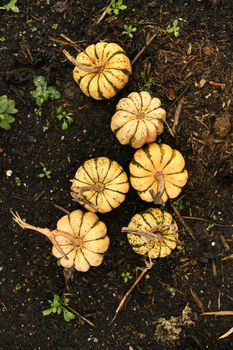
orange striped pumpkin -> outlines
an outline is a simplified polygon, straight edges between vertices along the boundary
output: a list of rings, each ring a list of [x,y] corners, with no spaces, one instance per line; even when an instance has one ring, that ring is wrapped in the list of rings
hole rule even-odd
[[[116,107],[116,112],[113,116],[111,122],[111,129],[115,134],[119,142],[124,145],[129,144],[134,148],[140,148],[146,143],[150,143],[155,141],[158,135],[160,135],[163,131],[163,123],[166,117],[166,111],[161,106],[161,101],[157,98],[152,98],[150,94],[145,91],[138,92],[140,93],[134,92],[130,93],[127,97],[120,100]]]
[[[77,55],[76,59],[69,55],[68,51],[62,50],[66,56],[75,66],[73,73],[74,80],[78,83],[83,93],[90,97],[97,100],[110,99],[115,96],[117,92],[125,86],[132,71],[131,65],[130,61],[125,52],[118,44],[114,43],[98,42],[97,44],[93,44],[89,46],[82,52]]]
[[[136,151],[133,159],[130,164],[130,182],[134,189],[136,189],[140,197],[147,202],[164,203],[170,198],[176,198],[180,193],[182,188],[186,183],[188,179],[188,173],[185,167],[185,161],[181,153],[177,150],[173,149],[167,144],[161,144],[151,143]]]
[[[97,211],[101,213],[108,212],[117,207],[125,200],[125,196],[129,189],[129,183],[127,175],[121,166],[117,162],[106,157],[98,157],[85,161],[83,165],[79,167],[72,182],[71,190],[71,194],[76,201],[77,201],[90,211]]]
[[[126,235],[131,246],[136,253],[141,255],[148,256],[152,259],[161,258],[169,255],[173,249],[177,246],[178,238],[178,227],[176,223],[171,214],[165,211],[162,212],[159,208],[150,208],[145,211],[138,213],[133,216],[127,228],[124,228],[123,232],[130,232]]]

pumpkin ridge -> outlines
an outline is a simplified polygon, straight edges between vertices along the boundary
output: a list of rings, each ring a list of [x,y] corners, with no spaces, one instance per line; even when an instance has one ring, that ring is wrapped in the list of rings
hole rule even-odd
[[[140,121],[141,120],[137,120],[137,125],[136,123],[135,131],[133,135],[133,137],[132,135],[128,142],[130,146],[131,145],[132,146],[133,139],[134,139],[137,132]]]
[[[99,79],[100,81],[100,74],[103,74],[103,72],[99,74],[98,77],[98,83],[97,81],[98,91],[99,99],[104,99],[105,97],[101,89],[100,88]]]
[[[186,169],[185,165],[184,168],[180,171],[174,173],[164,174],[165,178],[168,174],[168,177],[170,175],[174,175],[182,173],[186,170]]]
[[[116,134],[125,126],[125,125],[131,121],[133,120],[127,120],[124,124],[117,128],[112,131]]]
[[[144,190],[139,191],[138,189],[139,194],[140,193],[143,193],[147,191],[154,185],[155,181],[153,181],[151,185],[150,185]]]
[[[92,59],[87,52],[85,48],[84,52],[90,61],[96,66],[96,64],[95,60]],[[80,62],[80,63],[85,64],[85,63]]]
[[[95,170],[96,170],[97,178],[97,182],[99,182],[99,175],[97,163],[98,159],[96,158],[94,158]]]
[[[126,110],[120,109],[115,110],[118,112],[118,111],[123,112],[130,113],[131,114],[135,114],[133,115],[137,116],[137,113],[133,112],[130,111],[130,112]]]
[[[101,58],[99,57],[96,49],[96,45],[94,45],[94,53],[97,61]]]
[[[86,72],[88,73],[78,79],[78,84],[81,84],[82,79],[88,77],[86,76],[94,73],[91,72]]]
[[[104,192],[104,190],[102,193],[106,201],[109,205],[111,209],[115,209],[114,208],[109,201],[106,196]]]
[[[157,218],[154,214],[154,212],[152,210],[148,209],[148,213],[152,216],[155,221],[158,226],[160,223]]]
[[[105,74],[106,73],[112,75],[113,77],[122,83],[122,86],[124,83],[125,82],[112,72],[113,69],[109,69],[108,72],[106,68]]]
[[[75,177],[74,176],[74,180],[75,180],[82,183],[86,185],[92,185],[92,184],[85,182]]]
[[[105,182],[104,182],[107,176],[109,171],[112,164],[112,160],[108,158],[109,162],[108,170],[107,171],[103,179],[102,178],[102,183],[105,184]]]
[[[151,175],[151,171],[142,166],[141,164],[134,159],[133,159],[131,163],[134,165],[139,167],[146,171],[148,171]],[[132,173],[131,176],[133,176]]]
[[[112,69],[121,71],[123,73],[127,76],[129,77],[131,74],[131,72],[125,68],[106,68],[105,71],[112,70]]]
[[[113,190],[105,187],[104,191],[107,190],[112,192],[117,193],[124,195],[128,192],[122,192],[117,190]],[[115,197],[114,200],[116,201]]]
[[[152,228],[151,224],[148,222],[144,215],[145,214],[147,213],[144,212],[140,214],[140,215],[145,223],[148,224],[146,225],[150,227],[148,228]],[[144,230],[146,230],[148,229],[144,227]]]
[[[165,183],[165,188],[166,186],[166,182],[168,182],[172,184],[174,186],[180,189],[181,189],[183,188],[177,185],[172,182],[171,182],[168,180],[166,180]]]
[[[89,229],[82,237],[82,240],[86,235],[87,234],[100,222],[99,218],[98,217],[97,219],[94,223]],[[81,230],[81,225],[80,227],[80,232]],[[85,216],[87,213],[84,214],[84,215]]]
[[[107,77],[105,73],[106,72],[102,72],[102,73],[106,80],[113,88],[116,93],[119,91],[119,90],[114,83],[111,82]]]
[[[85,162],[82,167],[83,168],[85,172],[88,176],[92,182],[92,184],[95,184],[96,182],[96,180],[91,177],[88,172],[85,168]]]
[[[123,50],[121,52],[120,50],[115,52],[111,55],[111,56],[107,58],[108,63],[113,57],[117,55],[122,54],[128,59],[127,55],[126,54]]]
[[[92,78],[88,81],[87,90],[88,96],[91,96],[90,89],[90,85],[92,81],[93,81],[96,76],[95,73]]]
[[[139,95],[141,103],[141,108],[140,109],[142,110],[144,106],[143,105],[143,99],[141,93],[141,92],[137,95]]]
[[[68,219],[73,232],[74,237],[80,237],[81,226],[83,221],[84,216],[84,212],[82,210],[81,213],[82,214],[80,223],[79,230],[76,236],[76,232],[74,230],[73,226],[71,224],[71,217],[69,213],[68,215]]]
[[[172,160],[173,158],[174,160],[175,154],[174,150],[173,148],[171,157],[161,171],[161,173],[164,169],[165,171],[165,168],[169,165]]]
[[[128,98],[132,101],[135,106],[135,109],[138,111],[136,112],[140,112],[137,107],[133,99],[128,95],[127,98]]]
[[[103,61],[105,57],[105,51],[108,45],[108,43],[105,43],[105,45],[102,51],[102,55],[101,60]]]
[[[90,268],[91,265],[87,259],[85,255],[82,250],[81,248],[80,251],[80,255],[81,253],[84,259],[87,263],[89,266]]]
[[[142,150],[146,155],[147,157],[150,161],[153,166],[154,169],[157,170],[154,168],[154,164],[152,160],[152,157],[149,150],[149,146],[146,146],[142,148]]]
[[[103,239],[108,235],[106,234],[105,236],[98,238],[97,238],[93,240],[94,239],[84,241],[84,243],[89,243],[94,241],[98,241]],[[86,246],[85,248],[87,249]],[[88,248],[88,250],[89,250],[89,249]]]
[[[104,183],[104,185],[106,185],[112,182],[116,179],[123,173],[124,173],[124,170],[125,169],[121,168],[119,173],[112,179]]]

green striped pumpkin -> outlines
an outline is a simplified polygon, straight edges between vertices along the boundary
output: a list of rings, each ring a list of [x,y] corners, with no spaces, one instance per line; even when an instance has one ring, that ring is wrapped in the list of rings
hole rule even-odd
[[[166,117],[166,111],[161,106],[161,101],[157,98],[152,98],[150,94],[145,91],[138,92],[140,93],[134,92],[130,93],[127,97],[120,100],[116,107],[116,112],[113,116],[111,122],[111,129],[115,134],[119,142],[124,145],[129,144],[134,148],[141,148],[144,144],[154,142],[159,134],[160,135],[163,131],[163,123]]]
[[[108,212],[117,207],[125,200],[125,196],[129,189],[129,183],[127,175],[121,166],[117,162],[106,157],[98,157],[85,161],[83,165],[79,167],[72,182],[71,190],[72,197],[90,211],[97,211],[103,213]]]
[[[65,51],[63,51],[67,58],[76,66],[73,71],[74,80],[78,83],[83,93],[90,97],[97,100],[110,99],[115,96],[117,92],[125,86],[132,71],[131,65],[130,61],[125,52],[119,45],[114,43],[98,42],[97,44],[93,44],[89,46],[82,52],[77,55],[76,60]]]
[[[53,245],[52,254],[59,259],[62,266],[68,268],[74,267],[76,270],[84,272],[88,271],[91,266],[98,266],[102,263],[104,255],[103,255],[107,250],[109,246],[109,238],[107,235],[107,231],[106,226],[103,222],[99,220],[96,214],[92,212],[84,212],[80,210],[76,210],[71,213],[62,217],[57,223],[58,234],[56,236],[56,240],[60,248],[67,257],[62,257],[61,251],[57,249],[57,247]],[[74,242],[72,242],[66,237],[61,234],[60,236],[58,232],[64,232],[69,234],[74,238]]]
[[[178,236],[178,227],[171,214],[165,211],[162,212],[159,208],[150,208],[143,212],[138,213],[133,216],[128,226],[129,231],[132,230],[138,230],[150,234],[154,231],[155,239],[151,239],[139,234],[129,233],[127,235],[128,240],[131,246],[136,253],[141,255],[148,256],[152,259],[161,258],[169,255],[173,249],[177,246]]]
[[[158,200],[161,199],[161,203],[165,203],[168,199],[177,197],[180,193],[182,188],[186,183],[188,179],[188,173],[185,167],[185,161],[181,153],[177,150],[173,149],[167,144],[161,144],[151,143],[136,151],[133,159],[130,164],[130,181],[133,188],[136,189],[140,197],[147,202],[155,201],[156,195]]]

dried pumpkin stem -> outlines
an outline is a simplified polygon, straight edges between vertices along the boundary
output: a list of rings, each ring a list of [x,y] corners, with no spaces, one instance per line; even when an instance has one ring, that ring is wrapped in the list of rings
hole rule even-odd
[[[151,269],[153,265],[153,263],[150,258],[149,261],[149,263],[146,263],[146,267],[143,269],[141,273],[130,288],[125,294],[123,298],[121,300],[115,312],[115,314],[111,322],[112,323],[114,321],[118,314],[122,309],[127,299],[137,285],[149,269]]]
[[[164,176],[161,171],[157,171],[154,175],[154,178],[158,181],[159,185],[158,187],[158,191],[156,194],[153,189],[149,189],[151,190],[149,191],[153,199],[154,204],[160,204],[164,205],[164,200],[163,202],[162,196],[165,190],[165,183]]]
[[[52,243],[62,255],[64,258],[68,260],[68,258],[66,254],[65,254],[56,240],[56,236],[62,236],[68,239],[72,245],[76,246],[80,246],[80,242],[75,238],[73,236],[66,232],[58,230],[51,230],[47,228],[43,228],[37,227],[27,223],[22,220],[17,212],[15,213],[11,212],[13,216],[13,220],[22,228],[24,229],[28,229],[41,233],[41,234],[46,236]]]
[[[162,225],[158,225],[154,228],[149,231],[145,230],[143,230],[133,229],[128,227],[124,227],[122,228],[122,232],[125,232],[142,236],[151,240],[159,241],[162,242],[163,240],[163,238],[161,234],[157,233],[156,232],[161,229],[176,228],[175,225],[166,225],[160,224]]]
[[[69,54],[69,52],[64,49],[62,51],[63,53],[69,61],[79,69],[82,71],[90,73],[97,73],[102,71],[104,66],[105,65],[102,65],[94,67],[90,67],[77,61],[74,57]]]
[[[92,203],[84,196],[84,192],[92,191],[101,192],[103,189],[103,185],[99,183],[97,183],[93,185],[83,186],[84,187],[79,186],[73,191],[71,191],[71,196],[72,196],[74,201],[82,201],[87,205],[91,207],[92,209],[97,210],[99,208]]]

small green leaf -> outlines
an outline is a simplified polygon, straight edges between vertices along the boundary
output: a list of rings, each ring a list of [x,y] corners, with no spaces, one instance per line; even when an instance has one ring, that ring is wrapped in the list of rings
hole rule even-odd
[[[51,314],[53,312],[52,308],[49,308],[42,311],[43,316],[47,316]]]
[[[67,322],[71,322],[70,321],[75,318],[75,315],[71,312],[64,308],[63,309],[64,320]]]

